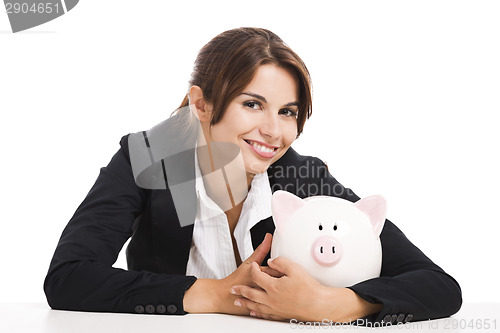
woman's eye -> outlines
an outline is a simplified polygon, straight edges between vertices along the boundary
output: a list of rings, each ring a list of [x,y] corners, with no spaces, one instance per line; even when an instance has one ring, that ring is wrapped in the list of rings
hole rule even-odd
[[[256,107],[257,105],[260,109],[260,103],[254,101],[250,101],[248,102],[244,102],[243,105],[252,109],[256,109]]]
[[[286,117],[290,117],[297,118],[297,112],[291,109],[282,109],[281,111],[280,109],[280,114],[282,114],[286,116]]]

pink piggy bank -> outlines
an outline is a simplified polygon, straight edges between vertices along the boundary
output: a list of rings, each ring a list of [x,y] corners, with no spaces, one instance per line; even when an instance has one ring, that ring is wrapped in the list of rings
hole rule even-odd
[[[386,202],[384,198],[378,195],[366,197],[354,203],[340,198],[328,196],[315,196],[302,199],[286,191],[277,191],[273,194],[272,203],[272,209],[273,219],[276,227],[273,238],[271,252],[271,258],[283,256],[299,264],[305,269],[318,281],[324,285],[334,287],[346,287],[380,275],[382,256],[382,250],[379,236],[384,225],[386,213]]]

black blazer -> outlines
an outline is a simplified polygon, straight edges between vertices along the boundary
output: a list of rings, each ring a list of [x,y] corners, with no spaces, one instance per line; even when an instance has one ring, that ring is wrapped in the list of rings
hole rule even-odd
[[[185,275],[194,225],[180,226],[166,177],[166,190],[147,190],[136,185],[131,166],[127,135],[120,140],[121,147],[106,167],[102,168],[94,185],[65,228],[57,246],[44,283],[44,289],[49,305],[54,309],[110,312],[184,314],[183,297],[186,290],[196,281],[196,277]],[[367,302],[384,304],[381,312],[365,319],[378,322],[398,322],[439,318],[452,315],[460,309],[462,301],[460,288],[457,282],[415,247],[394,224],[387,220],[381,234],[382,251],[383,255],[381,277],[368,280],[349,287]],[[340,197],[354,202],[360,199],[350,189],[345,188],[330,175],[324,163],[316,158],[298,155],[291,147],[285,155],[268,169],[268,173],[272,191],[282,189],[303,197],[317,195],[328,195]],[[271,217],[256,224],[251,230],[253,248],[257,247],[264,238],[265,233],[274,233],[274,225]],[[128,271],[112,267],[123,245],[131,237],[127,252]],[[170,117],[162,126],[169,140],[183,141],[181,136]],[[194,170],[194,154],[188,166]],[[143,132],[146,140],[149,132]]]

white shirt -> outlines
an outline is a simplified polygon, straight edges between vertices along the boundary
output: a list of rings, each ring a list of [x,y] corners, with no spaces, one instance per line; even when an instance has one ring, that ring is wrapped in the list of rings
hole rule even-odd
[[[227,217],[224,212],[206,193],[198,162],[197,154],[195,154],[195,167],[196,177],[195,184],[197,199],[197,214],[195,219],[191,246],[185,275],[191,275],[201,278],[219,279],[229,276],[237,267]],[[236,241],[239,254],[242,261],[246,260],[254,251],[251,238],[250,229],[260,221],[271,216],[271,205],[272,193],[267,172],[256,174],[252,181],[250,190],[243,204],[242,210],[234,231],[234,237]]]

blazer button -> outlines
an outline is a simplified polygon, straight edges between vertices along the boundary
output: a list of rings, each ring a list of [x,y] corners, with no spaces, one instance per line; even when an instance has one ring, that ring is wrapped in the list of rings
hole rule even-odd
[[[386,323],[391,323],[392,317],[392,316],[388,314],[389,315],[387,315],[383,318],[383,322]]]
[[[174,305],[168,305],[167,310],[170,313],[175,313],[177,311],[177,307]]]
[[[155,308],[154,306],[150,304],[149,306],[148,304],[145,308],[146,312],[149,313],[153,313],[155,312]]]
[[[166,307],[163,305],[161,304],[156,307],[156,311],[161,314],[162,314],[166,312]]]
[[[411,314],[411,313],[407,315],[405,321],[406,322],[410,322],[413,318],[414,317],[413,314]]]
[[[402,323],[404,320],[406,316],[403,314],[399,314],[397,318],[397,322],[400,323]]]
[[[136,313],[144,313],[144,307],[141,305],[137,305],[134,310],[135,310]]]

